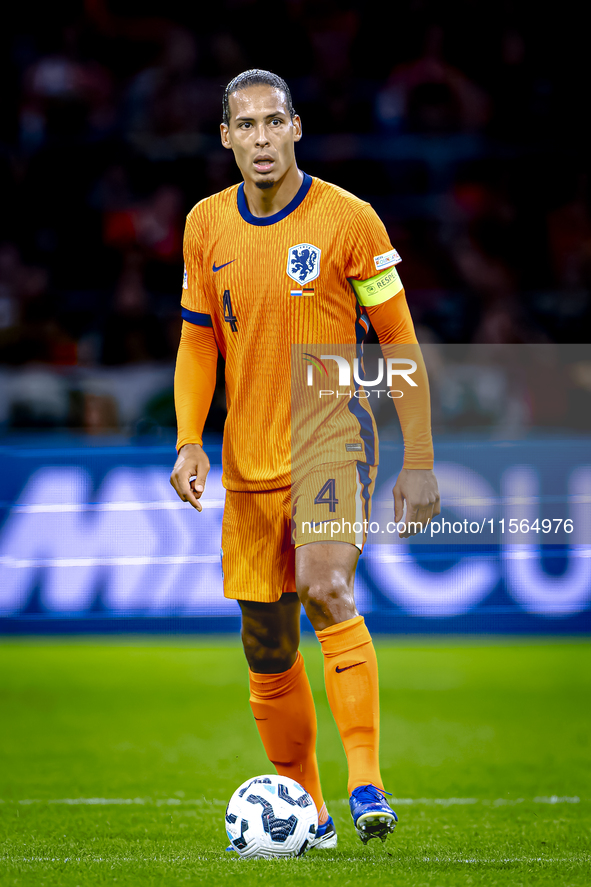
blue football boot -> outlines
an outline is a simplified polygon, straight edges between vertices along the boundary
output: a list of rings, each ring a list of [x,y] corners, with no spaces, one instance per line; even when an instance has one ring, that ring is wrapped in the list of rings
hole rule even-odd
[[[352,793],[350,799],[350,808],[355,828],[361,840],[365,845],[371,838],[378,837],[384,842],[389,833],[394,831],[398,818],[385,799],[383,791],[370,784],[357,787]]]
[[[338,838],[332,817],[330,815],[327,820],[322,825],[318,826],[314,839],[310,842],[309,849],[332,849],[336,847]]]

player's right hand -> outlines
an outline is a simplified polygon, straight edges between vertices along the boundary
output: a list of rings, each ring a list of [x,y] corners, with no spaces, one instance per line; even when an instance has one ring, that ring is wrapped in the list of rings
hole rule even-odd
[[[207,475],[210,469],[209,459],[199,444],[185,444],[180,450],[170,478],[171,484],[182,501],[188,502],[201,513],[203,507],[199,500],[204,492]]]

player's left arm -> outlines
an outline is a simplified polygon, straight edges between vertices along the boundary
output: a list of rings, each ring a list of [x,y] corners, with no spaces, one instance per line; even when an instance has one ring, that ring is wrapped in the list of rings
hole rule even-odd
[[[433,447],[431,429],[430,393],[427,372],[406,299],[404,290],[395,265],[370,279],[352,282],[359,301],[363,305],[378,336],[386,362],[393,360],[392,367],[402,372],[396,391],[402,391],[403,396],[393,397],[404,437],[404,463],[393,490],[396,522],[402,521],[406,501],[406,530],[398,535],[405,538],[416,533],[416,529],[408,529],[409,525],[421,524],[423,528],[440,512],[440,499],[437,481],[433,469]]]

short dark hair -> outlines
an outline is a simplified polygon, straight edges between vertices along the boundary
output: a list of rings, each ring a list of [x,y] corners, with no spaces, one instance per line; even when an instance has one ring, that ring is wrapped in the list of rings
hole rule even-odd
[[[288,111],[291,119],[293,119],[295,112],[289,87],[283,78],[269,71],[260,69],[250,69],[238,75],[229,82],[225,89],[223,96],[223,123],[229,125],[230,118],[229,101],[229,95],[235,91],[247,88],[256,85],[267,85],[283,92],[286,97]]]

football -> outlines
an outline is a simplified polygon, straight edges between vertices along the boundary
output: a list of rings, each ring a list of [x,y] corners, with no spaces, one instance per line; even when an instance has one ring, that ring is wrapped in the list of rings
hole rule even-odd
[[[245,781],[233,794],[226,809],[225,818],[226,830],[232,846],[242,857],[254,859],[298,857],[305,853],[314,839],[317,827],[317,810],[311,797],[302,786],[290,778],[276,775],[262,775]]]

